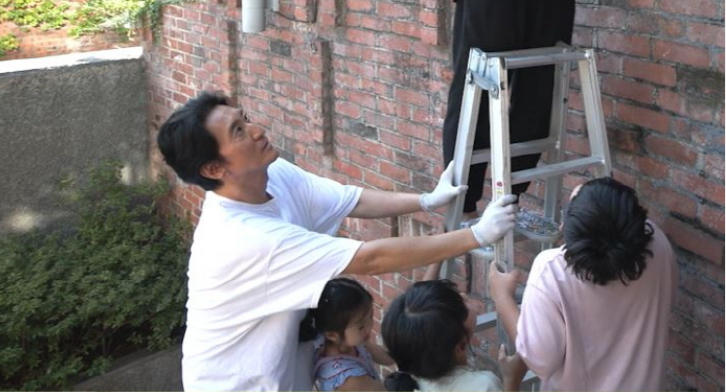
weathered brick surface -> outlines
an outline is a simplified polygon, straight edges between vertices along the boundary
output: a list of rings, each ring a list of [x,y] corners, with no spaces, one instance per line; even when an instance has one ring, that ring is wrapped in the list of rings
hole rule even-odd
[[[178,105],[205,89],[224,90],[266,128],[284,156],[304,168],[342,182],[390,190],[415,191],[431,190],[441,170],[441,131],[451,73],[449,59],[451,4],[443,0],[280,0],[280,14],[268,12],[268,29],[260,34],[241,34],[239,1],[219,0],[164,8],[164,27],[160,40],[154,44],[146,36],[152,133]],[[716,0],[579,0],[573,43],[597,49],[604,112],[611,146],[615,177],[637,189],[653,220],[667,232],[675,248],[681,274],[671,328],[672,334],[668,357],[668,389],[723,390],[724,238],[724,2]],[[441,216],[418,213],[409,220],[386,219],[377,221],[346,220],[341,234],[368,240],[388,236],[441,230]],[[573,74],[567,137],[568,158],[589,152],[578,79]],[[379,320],[388,301],[424,274],[422,270],[378,277],[362,277],[379,304],[374,317]],[[204,192],[177,182],[167,207],[197,217]],[[527,270],[537,247],[523,243],[519,249],[516,263]],[[522,203],[536,207],[544,193],[542,183],[536,183]],[[494,354],[493,334],[478,335],[479,351]],[[588,176],[582,173],[565,177],[563,195]],[[481,266],[476,266],[475,287],[483,287]],[[152,144],[152,155],[160,172],[165,172]]]

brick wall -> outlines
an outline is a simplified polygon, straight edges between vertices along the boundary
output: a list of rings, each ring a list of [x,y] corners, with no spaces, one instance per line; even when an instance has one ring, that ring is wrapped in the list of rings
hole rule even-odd
[[[113,32],[75,38],[69,36],[70,27],[44,31],[39,28],[22,29],[11,22],[2,22],[0,26],[0,37],[9,34],[13,34],[19,42],[19,49],[7,52],[0,60],[6,60],[28,58],[33,58],[70,53],[84,52],[117,48],[135,46],[140,44],[139,37],[128,39]]]
[[[198,4],[165,7],[163,35],[155,45],[147,36],[152,135],[173,109],[204,89],[223,89],[252,115],[253,120],[265,126],[284,157],[308,170],[347,183],[390,190],[419,191],[432,189],[441,170],[441,131],[449,80],[449,36],[452,5],[442,0],[280,0],[281,12],[268,14],[268,29],[262,34],[240,34],[240,6],[235,0],[204,1]],[[652,218],[667,232],[676,249],[681,273],[668,360],[668,388],[708,391],[724,389],[724,4],[715,0],[578,0],[574,44],[597,48],[604,107],[616,177],[637,189]],[[440,231],[441,218],[420,213],[409,219],[367,221],[347,220],[343,233],[362,239]],[[363,278],[382,306],[418,277],[422,272]],[[567,144],[571,154],[585,154],[584,125],[577,80],[573,78]],[[168,207],[198,216],[203,191],[177,182]],[[536,206],[542,186],[535,183],[525,202]],[[517,260],[526,268],[536,249],[529,245]],[[176,179],[164,170],[153,144],[151,150],[159,172]],[[480,335],[482,349],[492,352],[489,342],[494,336]],[[564,183],[570,190],[583,176],[569,176]]]

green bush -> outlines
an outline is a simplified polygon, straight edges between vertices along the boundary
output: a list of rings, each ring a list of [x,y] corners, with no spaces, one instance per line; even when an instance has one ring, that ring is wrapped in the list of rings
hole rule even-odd
[[[5,21],[10,21],[21,27],[38,27],[44,30],[57,29],[63,27],[67,22],[70,16],[68,13],[69,6],[66,1],[38,0],[0,0],[0,22]]]
[[[161,184],[124,185],[121,180],[121,164],[107,162],[89,171],[83,181],[64,181],[62,189],[70,207],[77,215],[75,225],[49,233],[33,233],[0,240],[0,390],[21,389],[27,390],[65,388],[80,376],[92,376],[105,371],[115,357],[140,348],[155,350],[167,348],[177,342],[183,325],[189,223],[167,218],[163,222],[158,215],[155,201],[166,191]]]
[[[19,48],[19,43],[15,35],[11,34],[8,34],[0,36],[0,57],[4,56],[6,52],[13,51]]]

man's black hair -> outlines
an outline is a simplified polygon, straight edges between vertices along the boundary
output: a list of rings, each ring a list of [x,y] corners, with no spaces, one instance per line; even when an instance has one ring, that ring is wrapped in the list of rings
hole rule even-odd
[[[633,189],[611,178],[607,177],[592,180],[584,184],[565,210],[564,219],[565,260],[578,278],[600,285],[605,285],[609,282],[619,280],[625,284],[638,279],[646,267],[645,259],[648,255],[652,256],[652,252],[649,248],[653,235],[653,228],[647,221],[647,211],[640,205]]]
[[[214,108],[219,105],[229,105],[229,98],[219,93],[204,92],[197,97],[188,101],[185,105],[175,111],[160,128],[157,137],[157,144],[164,157],[165,162],[172,168],[183,181],[199,186],[206,190],[213,190],[222,185],[220,181],[202,176],[200,171],[203,166],[208,163],[221,160],[219,153],[219,145],[216,139],[205,127],[206,120]]]

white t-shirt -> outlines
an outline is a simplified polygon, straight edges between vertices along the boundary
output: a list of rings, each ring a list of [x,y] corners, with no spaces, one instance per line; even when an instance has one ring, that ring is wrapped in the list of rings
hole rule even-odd
[[[342,221],[357,205],[362,189],[315,176],[282,159],[277,159],[268,169],[269,180],[267,190],[272,199],[259,206],[231,200],[207,191],[191,251],[188,274],[187,328],[183,343],[182,377],[185,390],[247,391],[258,390],[311,390],[312,349],[303,344],[298,351],[298,328],[307,308],[315,307],[327,281],[341,273],[349,263],[361,245],[360,241],[333,237]]]
[[[533,263],[522,302],[521,315],[518,321],[517,350],[529,367],[542,381],[541,390],[588,391],[652,391],[663,390],[663,377],[665,373],[665,351],[668,340],[668,328],[672,302],[677,285],[677,269],[672,248],[663,232],[650,221],[655,231],[650,248],[654,255],[645,259],[646,266],[640,278],[625,285],[616,280],[603,286],[578,279],[567,266],[562,248],[547,250],[539,254]]]
[[[459,367],[451,375],[435,380],[431,380],[415,377],[414,378],[419,385],[418,391],[453,391],[476,392],[502,391],[502,385],[499,379],[492,372],[483,370],[474,371]]]

